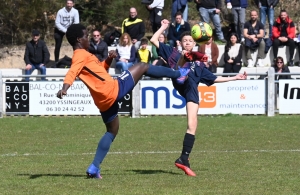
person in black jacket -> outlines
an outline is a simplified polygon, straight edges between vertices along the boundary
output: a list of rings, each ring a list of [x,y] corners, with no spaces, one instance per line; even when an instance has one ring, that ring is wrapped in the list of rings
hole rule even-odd
[[[95,29],[92,33],[93,38],[91,39],[90,44],[88,51],[93,54],[98,58],[100,62],[104,61],[108,56],[108,47],[106,43],[102,39],[101,41],[101,36],[100,31],[96,30]]]
[[[284,61],[282,57],[278,56],[275,60],[275,64],[274,68],[276,73],[290,73],[290,71],[288,67],[289,66],[285,66]],[[291,76],[292,75],[276,75],[275,78],[276,76],[275,80],[286,79],[292,79]]]
[[[224,68],[224,72],[222,73],[239,73],[240,70],[242,65],[241,61],[242,59],[242,53],[243,49],[240,43],[237,43],[238,39],[238,35],[236,33],[232,33],[230,37],[230,41],[225,45],[225,49],[224,58],[225,63]]]
[[[191,29],[189,23],[183,20],[181,12],[177,12],[175,15],[175,22],[170,25],[168,35],[168,42],[171,47],[175,47],[180,46],[180,37],[183,32],[187,31],[191,31]]]
[[[40,32],[37,30],[33,30],[32,33],[32,40],[26,43],[26,47],[24,56],[24,60],[26,65],[25,70],[25,75],[31,75],[34,70],[37,69],[41,72],[41,75],[46,75],[46,64],[49,62],[50,58],[50,54],[48,49],[44,41],[40,39]],[[25,80],[29,82],[29,77],[26,77]],[[42,77],[41,80],[45,80],[45,77]]]

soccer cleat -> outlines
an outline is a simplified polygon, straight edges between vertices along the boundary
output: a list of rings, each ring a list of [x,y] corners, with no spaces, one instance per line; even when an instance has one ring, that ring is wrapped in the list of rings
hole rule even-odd
[[[186,161],[184,161],[180,158],[178,158],[175,162],[175,166],[180,169],[184,171],[186,175],[191,176],[196,176],[196,174],[190,169],[190,165],[188,160]]]
[[[190,69],[188,68],[179,68],[180,73],[180,77],[177,78],[177,83],[179,84],[183,84],[187,78],[187,76],[190,71]]]
[[[95,166],[96,165],[91,164],[88,168],[86,172],[88,178],[91,178],[102,179],[102,176],[100,174],[100,169]]]

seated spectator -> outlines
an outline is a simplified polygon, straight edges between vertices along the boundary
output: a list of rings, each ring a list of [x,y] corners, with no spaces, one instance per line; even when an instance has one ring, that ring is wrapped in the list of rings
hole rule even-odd
[[[290,53],[288,65],[290,66],[294,66],[294,60],[293,60],[295,48],[295,43],[294,39],[296,35],[296,32],[294,22],[289,18],[287,13],[285,10],[281,10],[280,15],[275,21],[275,22],[272,29],[273,51],[274,59],[277,58],[279,46],[284,45],[289,47],[289,55]]]
[[[116,53],[117,51],[116,64],[116,68],[120,70],[122,72],[126,70],[133,65],[136,61],[136,50],[134,46],[131,41],[131,39],[128,33],[123,33],[121,37],[120,38],[119,43],[117,46]]]
[[[224,68],[224,72],[222,73],[239,73],[242,63],[241,64],[242,56],[242,49],[243,51],[241,44],[237,43],[238,39],[238,35],[236,33],[232,33],[230,37],[230,40],[227,44],[226,42],[225,48],[224,59],[225,63]]]
[[[258,16],[257,12],[253,10],[250,14],[251,19],[245,23],[244,28],[245,48],[246,56],[248,63],[248,67],[252,67],[254,66],[254,62],[252,58],[252,54],[258,49],[257,62],[256,67],[260,67],[264,66],[264,64],[263,60],[265,57],[265,43],[263,39],[264,35],[264,25],[258,20]]]
[[[175,23],[172,23],[169,28],[168,36],[168,40],[169,44],[171,47],[175,47],[180,46],[180,36],[183,32],[192,30],[191,29],[189,23],[184,21],[182,17],[182,13],[181,12],[177,12],[175,15]]]
[[[92,33],[92,37],[93,36],[90,41],[89,52],[93,54],[98,58],[100,62],[104,61],[108,56],[108,47],[106,43],[101,38],[101,36],[100,31],[96,30],[95,29]]]
[[[142,38],[141,40],[141,44],[140,48],[137,52],[137,62],[141,62],[148,63],[149,65],[151,57],[151,53],[147,47],[148,45],[148,40],[146,38]]]
[[[288,67],[284,65],[284,61],[282,57],[278,56],[275,60],[275,64],[274,68],[276,73],[290,73],[290,71]],[[276,75],[275,78],[275,80],[286,79],[292,79],[291,76],[292,75]]]
[[[219,55],[219,50],[216,44],[214,43],[212,38],[210,38],[210,40],[205,44],[201,44],[199,48],[198,46],[198,51],[205,54],[208,58],[207,65],[209,67],[207,67],[212,73],[216,73],[217,72],[218,60],[217,62]]]
[[[24,56],[24,60],[26,64],[25,71],[25,75],[31,75],[34,70],[37,69],[41,72],[41,75],[46,75],[46,64],[49,62],[50,58],[50,54],[48,49],[44,41],[40,39],[40,32],[37,30],[33,30],[32,33],[32,40],[26,43],[25,53]],[[29,81],[29,77],[25,77],[25,81]],[[45,77],[41,77],[41,80],[46,80]]]
[[[152,64],[155,65],[161,65],[166,66],[167,64],[165,60],[158,55],[159,51],[158,52],[158,48],[153,45],[152,44],[152,49],[151,47],[152,53]],[[170,45],[168,44],[167,43],[167,39],[165,34],[160,34],[162,35],[159,35],[158,41],[167,45]]]

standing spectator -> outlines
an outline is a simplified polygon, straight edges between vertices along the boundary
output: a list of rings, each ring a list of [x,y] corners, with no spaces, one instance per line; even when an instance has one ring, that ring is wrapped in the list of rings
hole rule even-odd
[[[217,72],[218,60],[217,62],[219,55],[219,50],[216,44],[214,43],[212,38],[210,38],[210,40],[204,44],[200,45],[200,48],[199,46],[198,51],[205,54],[208,58],[207,63],[207,67],[212,73],[216,73]]]
[[[211,19],[215,27],[217,37],[222,43],[226,43],[221,27],[221,22],[219,14],[220,13],[221,5],[221,0],[195,0],[197,10],[199,11],[200,15],[202,21],[208,23],[209,23]]]
[[[280,15],[275,21],[275,22],[272,29],[273,51],[274,58],[277,58],[279,46],[284,45],[288,46],[289,48],[289,55],[290,53],[289,60],[289,66],[294,66],[294,60],[293,60],[295,48],[295,43],[294,39],[296,35],[296,32],[294,22],[289,18],[287,13],[285,10],[281,10]]]
[[[26,65],[25,70],[25,75],[31,75],[34,70],[37,69],[41,72],[41,75],[46,75],[46,67],[45,65],[49,62],[50,58],[50,54],[46,45],[44,41],[40,39],[40,32],[37,30],[33,30],[32,33],[32,40],[26,43],[26,47],[24,56],[24,60]],[[29,81],[29,77],[25,77],[25,81]],[[41,77],[41,80],[46,80],[45,77]]]
[[[233,17],[234,19],[235,29],[238,35],[239,40],[242,42],[244,41],[244,35],[243,37],[245,19],[246,9],[248,5],[248,4],[247,0],[226,0],[227,6],[229,8],[233,8],[231,9],[232,11]]]
[[[139,19],[137,16],[137,12],[136,8],[132,7],[131,9],[130,7],[130,13],[129,18],[126,18],[122,23],[122,34],[124,33],[128,33],[132,40],[132,41],[137,51],[139,48],[140,44],[140,40],[145,34],[145,25],[142,19]]]
[[[149,64],[150,62],[151,57],[151,53],[149,49],[147,48],[148,44],[148,40],[146,38],[142,38],[141,40],[141,44],[140,48],[137,52],[137,62],[143,62]]]
[[[266,23],[266,16],[268,16],[269,28],[269,38],[273,37],[272,36],[272,27],[274,23],[274,7],[278,4],[279,0],[255,0],[255,2],[259,9],[260,17],[260,21],[265,27]]]
[[[253,67],[254,64],[251,53],[254,53],[258,48],[258,53],[257,58],[258,58],[256,67],[257,66],[264,66],[263,60],[265,57],[265,43],[263,39],[264,35],[264,25],[259,21],[258,20],[258,16],[257,12],[253,10],[253,11],[250,12],[250,15],[251,19],[245,23],[244,27],[245,47],[246,57],[248,61],[248,67]]]
[[[171,17],[171,21],[174,22],[175,20],[175,15],[177,12],[181,12],[183,14],[182,17],[184,21],[188,22],[188,2],[190,2],[193,0],[173,0],[172,5]]]
[[[232,33],[230,36],[230,40],[225,46],[224,61],[225,63],[224,68],[224,72],[222,73],[239,73],[240,69],[241,69],[242,51],[243,50],[241,44],[237,43],[238,39],[238,35],[236,33]]]
[[[119,43],[117,46],[116,53],[117,51],[116,64],[116,68],[118,69],[122,72],[126,70],[133,65],[136,61],[136,51],[135,47],[132,43],[131,38],[128,33],[123,33],[121,37],[120,38]]]
[[[161,65],[166,66],[167,64],[167,63],[162,57],[158,55],[159,51],[159,49],[155,46],[153,44],[151,49],[152,51],[152,65]],[[165,34],[163,33],[159,35],[158,41],[161,43],[168,45],[167,42],[167,38]]]
[[[73,8],[74,4],[74,1],[72,0],[66,0],[66,6],[59,10],[56,16],[54,33],[55,45],[54,55],[55,57],[55,62],[57,63],[59,60],[60,49],[62,44],[63,38],[66,32],[68,27],[72,24],[76,24],[79,23],[79,14],[77,9]],[[55,66],[56,68],[56,63]]]
[[[191,29],[189,23],[184,21],[182,17],[182,13],[181,12],[177,12],[175,15],[175,22],[170,25],[168,35],[168,40],[169,44],[171,47],[175,47],[180,46],[180,37],[182,33],[186,31],[190,31]]]
[[[164,4],[164,0],[153,0],[153,1],[150,5],[146,6],[150,13],[150,21],[152,25],[152,30],[154,34],[159,28],[160,28],[162,19],[162,15]]]
[[[279,57],[275,58],[275,64],[274,68],[276,73],[290,73],[290,71],[288,67],[284,65],[284,61],[282,57],[278,56]],[[275,80],[284,79],[292,79],[291,76],[292,75],[276,75],[275,78],[276,76]]]
[[[96,30],[95,29],[92,33],[92,37],[93,36],[90,41],[89,52],[93,54],[98,58],[100,62],[104,61],[108,56],[108,47],[106,43],[101,39],[101,35],[100,31]]]

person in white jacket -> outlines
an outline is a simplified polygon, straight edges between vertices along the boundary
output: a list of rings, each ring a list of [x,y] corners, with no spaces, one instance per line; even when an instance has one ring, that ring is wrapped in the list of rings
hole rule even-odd
[[[61,9],[57,12],[55,23],[54,37],[55,39],[55,48],[54,52],[55,60],[56,64],[59,60],[59,55],[61,46],[63,39],[64,36],[69,26],[71,26],[71,24],[78,24],[79,22],[79,14],[78,10],[73,7],[74,5],[74,0],[66,0],[66,6]]]
[[[164,0],[153,0],[153,1],[150,5],[146,6],[150,13],[150,21],[152,25],[152,28],[153,34],[160,28],[162,19],[162,13],[164,5]]]

